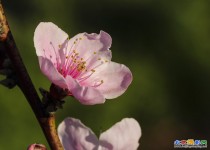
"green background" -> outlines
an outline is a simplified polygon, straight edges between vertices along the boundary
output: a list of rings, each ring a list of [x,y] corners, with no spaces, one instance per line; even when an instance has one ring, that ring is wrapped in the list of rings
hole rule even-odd
[[[3,0],[4,7],[6,15],[21,55],[33,82],[36,88],[42,87],[49,90],[50,83],[47,79],[40,71],[37,58],[33,44],[33,37],[34,31],[39,22],[45,22],[49,21],[56,24],[70,35],[70,37],[82,32],[97,33],[101,30],[108,32],[113,37],[113,43],[111,48],[113,55],[113,61],[119,62],[127,65],[131,70],[133,74],[133,82],[124,95],[112,100],[107,100],[104,105],[86,106],[82,105],[76,100],[70,97],[66,98],[64,109],[57,112],[57,124],[62,121],[65,117],[70,116],[78,118],[98,135],[103,131],[107,129],[117,122],[126,117],[132,117],[138,120],[141,126],[143,134],[140,140],[140,149],[146,150],[161,149],[173,149],[173,144],[176,139],[210,139],[210,122],[209,118],[210,114],[209,108],[210,102],[210,1],[204,0],[162,0],[158,1],[152,0],[104,0],[100,1],[94,0],[85,1],[71,0],[62,0],[58,1],[54,0],[45,1],[39,0],[28,0],[9,1]],[[0,150],[25,149],[31,143],[41,143],[46,144],[45,139],[31,109],[28,104],[23,95],[16,86],[12,91],[0,85]]]

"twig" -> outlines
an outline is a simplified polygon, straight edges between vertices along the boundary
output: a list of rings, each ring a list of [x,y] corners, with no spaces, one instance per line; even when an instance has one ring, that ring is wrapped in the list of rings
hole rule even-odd
[[[47,112],[43,109],[43,105],[37,93],[24,65],[13,37],[6,19],[1,2],[0,3],[0,40],[4,45],[6,49],[5,50],[12,63],[15,72],[18,79],[18,85],[22,91],[31,107],[42,129],[50,147],[53,150],[63,150],[63,148],[59,139],[57,133],[55,125],[55,115],[46,113]]]

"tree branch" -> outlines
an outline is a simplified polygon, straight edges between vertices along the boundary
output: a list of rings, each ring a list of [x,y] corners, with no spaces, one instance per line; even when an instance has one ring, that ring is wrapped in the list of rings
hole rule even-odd
[[[59,139],[57,133],[55,125],[55,116],[52,114],[47,113],[44,109],[43,105],[36,91],[23,62],[20,55],[11,32],[5,16],[1,2],[0,3],[0,37],[1,45],[3,42],[5,49],[5,51],[10,59],[14,68],[14,70],[18,80],[17,83],[20,88],[25,96],[33,111],[39,123],[50,146],[52,150],[63,150],[63,148]]]

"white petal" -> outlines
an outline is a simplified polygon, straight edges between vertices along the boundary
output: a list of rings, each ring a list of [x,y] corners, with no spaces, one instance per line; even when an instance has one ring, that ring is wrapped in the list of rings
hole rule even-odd
[[[139,142],[138,142],[141,136],[141,130],[140,126],[136,120],[132,118],[126,118],[121,121],[117,123],[109,129],[100,135],[100,139],[99,137],[100,142],[100,146],[101,146],[103,150],[135,150],[138,148],[139,144]]]
[[[82,33],[78,34],[69,40],[68,47],[69,47],[69,51],[75,50],[79,55],[78,55],[81,59],[82,57],[85,62],[86,60],[87,65],[91,64],[96,61],[97,61],[98,58],[103,58],[107,60],[111,60],[111,52],[109,49],[111,45],[112,40],[110,35],[107,33],[103,31],[102,30],[99,34],[93,33],[92,34]]]
[[[67,89],[68,87],[66,81],[66,80],[57,70],[53,64],[50,60],[41,56],[38,57],[39,61],[40,68],[44,75],[46,75],[49,80],[56,85],[64,89]]]
[[[63,145],[65,150],[93,150],[97,148],[98,146],[99,141],[98,140],[94,133],[79,120],[74,118],[69,118],[71,117],[67,118],[58,126],[58,134],[61,141]]]
[[[53,62],[57,62],[57,58],[60,62],[59,51],[59,45],[61,45],[64,43],[68,36],[66,33],[57,26],[54,24],[50,22],[41,22],[37,27],[35,30],[34,37],[34,45],[36,50],[36,54],[39,56],[45,57],[52,60]]]
[[[82,84],[92,85],[95,83],[99,82],[103,82],[101,85],[96,87],[96,89],[100,91],[104,96],[107,99],[112,99],[117,97],[124,93],[128,87],[131,83],[132,79],[132,74],[128,67],[124,66],[126,65],[116,63],[114,62],[108,62],[110,63],[106,63],[95,69],[95,71],[91,77]]]

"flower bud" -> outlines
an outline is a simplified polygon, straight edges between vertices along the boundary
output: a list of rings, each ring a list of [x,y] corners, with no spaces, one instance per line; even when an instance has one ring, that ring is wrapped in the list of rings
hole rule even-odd
[[[34,143],[36,144],[31,144],[28,148],[27,150],[46,150],[48,149],[44,146],[46,145],[40,144],[38,144]]]

